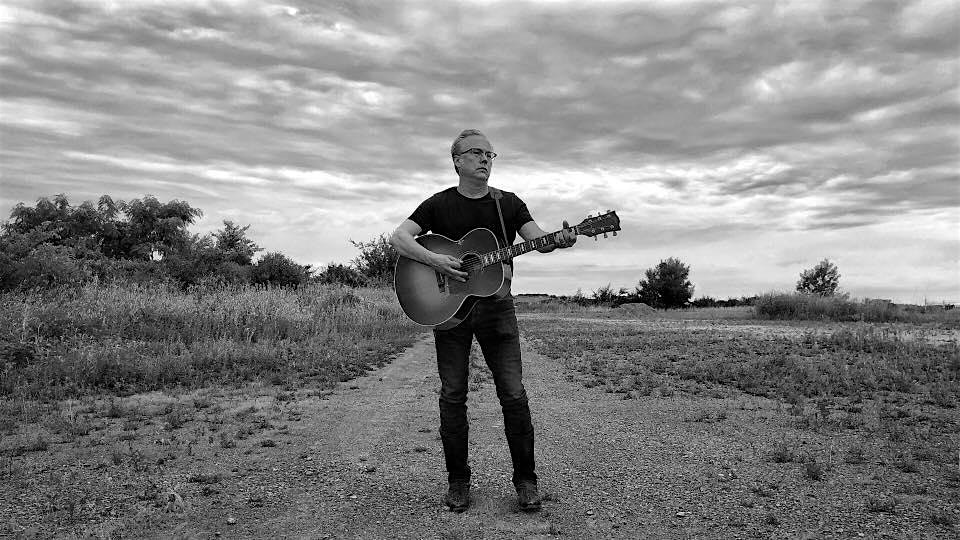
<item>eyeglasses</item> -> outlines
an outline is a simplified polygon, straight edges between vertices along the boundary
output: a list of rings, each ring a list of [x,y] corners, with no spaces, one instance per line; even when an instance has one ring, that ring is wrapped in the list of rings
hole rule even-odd
[[[467,154],[471,154],[478,159],[484,156],[488,159],[491,160],[495,159],[498,155],[494,152],[490,151],[486,151],[482,149],[478,148],[472,148],[460,153],[459,155]]]

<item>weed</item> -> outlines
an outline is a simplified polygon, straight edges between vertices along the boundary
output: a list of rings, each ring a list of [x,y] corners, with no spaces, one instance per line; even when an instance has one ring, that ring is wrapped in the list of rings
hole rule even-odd
[[[222,481],[222,476],[218,473],[194,473],[188,477],[188,481],[192,483],[209,484],[214,484],[218,483]]]
[[[796,458],[796,452],[792,446],[788,446],[786,442],[779,442],[773,449],[770,454],[770,459],[775,463],[788,463],[793,462]]]
[[[168,412],[164,415],[165,427],[170,431],[182,428],[191,418],[182,407],[170,406],[168,408]]]
[[[920,470],[918,463],[913,459],[908,457],[902,456],[895,462],[895,466],[901,471],[907,473],[918,473]]]
[[[220,444],[221,448],[234,448],[238,445],[235,440],[229,437],[228,437],[226,433],[220,432]]]
[[[210,408],[213,404],[213,399],[208,395],[202,395],[194,399],[193,405],[196,410],[201,410]]]
[[[111,398],[108,402],[108,405],[104,415],[109,418],[119,418],[124,417],[126,413],[124,409],[116,400]]]
[[[815,460],[806,463],[804,468],[805,476],[810,479],[818,481],[823,479],[825,472],[824,467]]]
[[[874,513],[893,513],[898,502],[896,498],[892,496],[868,496],[866,500],[866,511]]]
[[[852,464],[864,464],[867,460],[867,456],[865,451],[861,445],[849,446],[844,457],[845,463]]]
[[[760,484],[755,484],[751,489],[751,491],[760,497],[769,498],[773,498],[775,494],[773,490]]]
[[[948,527],[953,527],[956,522],[954,515],[949,511],[945,509],[936,509],[931,512],[930,516],[930,520],[932,524]]]

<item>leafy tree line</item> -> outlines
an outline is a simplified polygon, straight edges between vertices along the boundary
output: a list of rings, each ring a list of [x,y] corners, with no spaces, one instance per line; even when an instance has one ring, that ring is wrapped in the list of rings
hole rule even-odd
[[[633,290],[622,288],[615,290],[608,284],[597,289],[588,297],[580,290],[570,299],[581,305],[589,304],[615,306],[635,302],[641,302],[658,309],[665,309],[689,307],[722,307],[755,306],[760,298],[758,295],[720,300],[707,296],[693,300],[694,286],[689,279],[690,267],[678,259],[671,257],[644,271],[644,276]],[[832,297],[839,294],[839,281],[840,275],[837,266],[828,259],[824,259],[813,267],[802,271],[796,289],[797,294],[825,297]]]
[[[689,279],[690,267],[678,259],[671,257],[661,261],[658,265],[645,271],[644,276],[632,290],[625,288],[615,290],[608,284],[597,289],[588,297],[580,290],[570,299],[581,305],[593,304],[598,305],[618,306],[623,304],[641,302],[657,309],[677,308],[689,306],[695,288]]]
[[[353,242],[362,254],[349,265],[332,264],[317,273],[308,265],[299,264],[280,252],[268,252],[255,259],[263,249],[247,236],[250,225],[240,226],[226,219],[222,228],[208,235],[190,234],[187,228],[202,216],[202,211],[179,199],[162,203],[152,196],[122,202],[104,194],[95,205],[88,200],[74,207],[64,194],[51,198],[40,198],[33,207],[20,203],[14,208],[8,221],[0,227],[0,291],[83,283],[91,280],[170,281],[186,286],[204,283],[223,284],[245,283],[296,286],[311,280],[355,286],[386,282],[385,275],[391,275],[395,253],[383,235],[369,242]]]

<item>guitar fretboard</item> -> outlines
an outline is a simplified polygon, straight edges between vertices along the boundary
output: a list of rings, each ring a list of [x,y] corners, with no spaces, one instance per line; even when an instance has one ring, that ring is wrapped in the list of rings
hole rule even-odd
[[[535,250],[544,248],[556,244],[556,235],[558,231],[522,243],[516,244],[483,254],[481,258],[483,266],[488,266],[497,263],[508,261],[515,257],[529,252]],[[580,234],[577,226],[571,227],[575,234]]]

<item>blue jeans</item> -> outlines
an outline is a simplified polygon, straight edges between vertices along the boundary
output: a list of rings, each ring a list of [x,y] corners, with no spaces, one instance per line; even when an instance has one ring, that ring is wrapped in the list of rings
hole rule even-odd
[[[451,329],[434,331],[441,388],[439,401],[440,417],[440,430],[449,481],[468,481],[471,473],[468,463],[468,436],[467,402],[470,348],[475,335],[485,360],[492,373],[504,419],[504,428],[513,464],[513,484],[528,481],[536,482],[534,454],[534,432],[526,393],[522,381],[522,368],[517,320],[512,296],[502,298],[487,298],[479,300],[470,315],[459,325]]]

